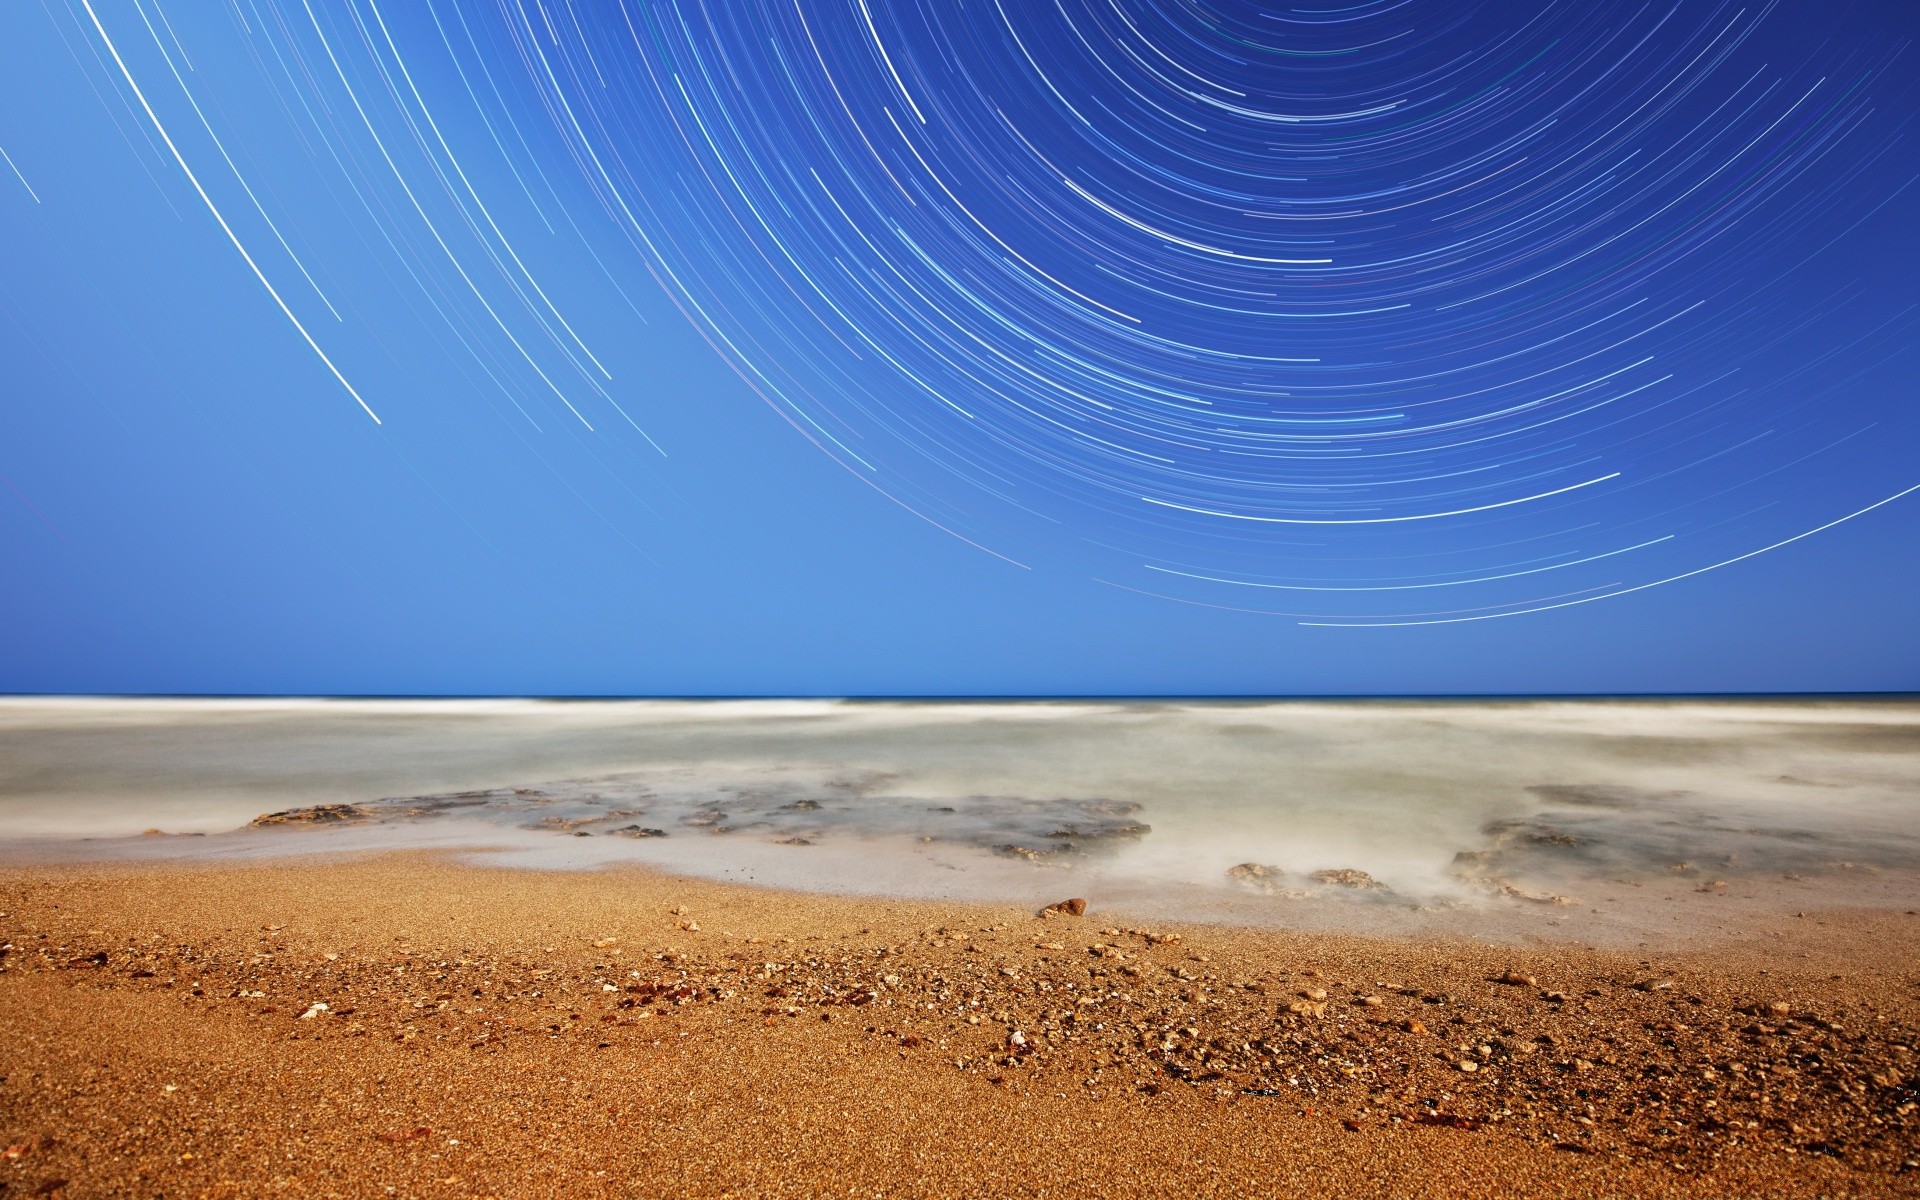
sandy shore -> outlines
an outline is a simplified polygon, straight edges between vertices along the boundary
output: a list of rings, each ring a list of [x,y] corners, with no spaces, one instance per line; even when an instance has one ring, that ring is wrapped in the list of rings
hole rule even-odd
[[[1082,917],[981,906],[818,897],[693,881],[638,869],[568,874],[487,869],[421,855],[224,865],[10,866],[0,870],[0,1194],[84,1196],[705,1196],[710,1195],[1843,1196],[1920,1195],[1920,918],[1901,909],[1811,913],[1705,947],[1663,954],[1117,923],[1094,901]]]

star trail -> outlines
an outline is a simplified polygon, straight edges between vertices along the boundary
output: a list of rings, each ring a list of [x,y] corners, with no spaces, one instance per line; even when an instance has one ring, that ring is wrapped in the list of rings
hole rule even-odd
[[[888,501],[983,552],[981,570],[1045,569],[1064,536],[1085,579],[1181,605],[1264,614],[1315,628],[1473,623],[1623,598],[1779,552],[1856,518],[1911,530],[1920,474],[1909,410],[1920,296],[1884,230],[1915,215],[1920,74],[1905,6],[1803,0],[1250,2],[1209,0],[226,0],[185,21],[179,0],[41,0],[75,57],[153,171],[175,171],[236,254],[205,269],[246,273],[287,326],[286,369],[323,373],[374,421],[415,422],[389,363],[365,350],[312,247],[364,256],[456,347],[477,404],[541,437],[571,424],[637,475],[677,446],[656,429],[647,377],[613,367],[606,316],[582,322],[583,277],[629,297],[663,292],[717,355],[791,426],[794,454],[825,453]],[[298,173],[259,150],[260,128],[207,97],[223,71],[269,88]],[[1905,362],[1904,396],[1862,398],[1860,380]],[[336,196],[335,218],[278,201],[304,186]],[[7,156],[0,185],[26,189],[31,165]]]

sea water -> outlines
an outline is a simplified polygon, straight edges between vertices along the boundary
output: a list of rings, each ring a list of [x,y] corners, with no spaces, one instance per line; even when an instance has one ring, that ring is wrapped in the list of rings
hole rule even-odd
[[[0,854],[7,858],[231,857],[438,846],[498,866],[569,870],[635,862],[689,874],[816,891],[1031,902],[1080,894],[1115,908],[1175,916],[1305,925],[1444,926],[1495,919],[1628,932],[1678,918],[1848,902],[1886,907],[1920,903],[1920,703],[1908,700],[1159,701],[940,701],[156,700],[0,699]],[[344,804],[343,820],[251,824],[259,815]]]

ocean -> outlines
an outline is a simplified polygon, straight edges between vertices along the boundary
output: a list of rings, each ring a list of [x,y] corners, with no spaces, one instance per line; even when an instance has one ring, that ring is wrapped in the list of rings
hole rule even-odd
[[[11,859],[228,858],[433,847],[504,867],[551,870],[642,864],[675,872],[806,891],[1043,902],[1080,895],[1117,912],[1237,922],[1629,940],[1839,904],[1920,905],[1920,702],[1908,700],[1060,700],[1056,701],[0,699],[0,855]],[[317,806],[351,806],[255,826],[255,817]]]

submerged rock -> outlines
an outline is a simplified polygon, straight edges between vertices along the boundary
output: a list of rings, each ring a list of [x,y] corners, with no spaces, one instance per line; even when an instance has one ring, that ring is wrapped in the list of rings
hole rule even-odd
[[[1072,823],[1062,824],[1044,835],[1049,838],[1060,839],[1074,838],[1087,839],[1122,838],[1138,839],[1152,832],[1152,826],[1136,822],[1111,822],[1102,824],[1088,824]]]
[[[1311,878],[1320,884],[1344,887],[1357,890],[1386,891],[1390,889],[1366,872],[1355,869],[1323,869],[1312,873]]]
[[[1281,868],[1252,862],[1245,862],[1229,868],[1226,872],[1228,878],[1252,890],[1267,894],[1274,893],[1285,873]]]
[[[265,827],[294,824],[335,824],[356,822],[369,819],[374,815],[362,806],[351,804],[322,804],[279,811],[260,815],[249,824],[253,827]]]
[[[1063,842],[1057,845],[1042,847],[1034,847],[1013,843],[1000,844],[994,847],[994,852],[1002,856],[1022,859],[1028,861],[1038,861],[1072,853],[1078,849],[1073,842]]]

